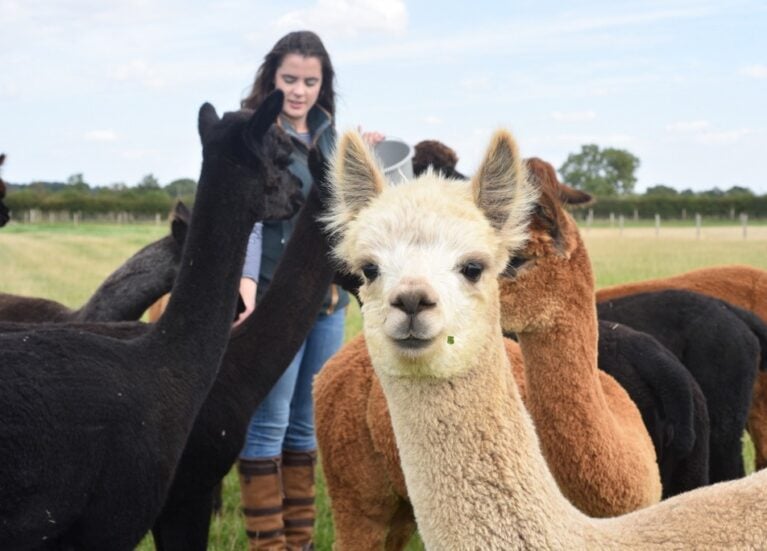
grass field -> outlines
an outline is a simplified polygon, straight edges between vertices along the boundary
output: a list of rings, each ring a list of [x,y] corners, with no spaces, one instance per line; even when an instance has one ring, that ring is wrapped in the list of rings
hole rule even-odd
[[[10,225],[0,231],[0,264],[2,276],[0,291],[54,299],[72,307],[80,306],[108,274],[141,246],[167,233],[167,227],[152,224],[140,225],[111,225],[83,223],[76,227],[70,224]],[[713,224],[704,226],[698,237],[693,223],[664,225],[657,236],[653,223],[629,224],[622,229],[602,223],[582,230],[591,256],[598,286],[676,274],[694,268],[722,264],[741,263],[767,269],[767,225],[750,224],[745,240],[740,225]],[[225,480],[223,515],[212,523],[209,549],[214,551],[246,549],[246,542],[239,512],[239,490],[236,476],[232,472]],[[316,544],[318,550],[330,549],[333,537],[332,523],[321,479]],[[347,339],[360,331],[361,324],[358,309],[351,307],[347,320]],[[138,549],[153,550],[150,537]],[[409,549],[421,549],[420,543],[414,540]]]

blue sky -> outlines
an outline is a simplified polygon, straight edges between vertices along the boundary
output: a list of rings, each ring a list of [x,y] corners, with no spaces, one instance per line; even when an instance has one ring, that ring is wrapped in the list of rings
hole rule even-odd
[[[661,183],[680,189],[744,186],[767,194],[764,165],[767,148],[767,3],[761,0],[705,1],[487,1],[317,0],[297,2],[152,0],[0,0],[0,151],[8,154],[2,177],[15,183],[43,180],[65,181],[70,174],[81,173],[93,186],[122,182],[133,185],[150,172],[164,184],[181,177],[198,177],[201,156],[196,127],[197,109],[206,100],[222,111],[236,109],[265,53],[286,31],[309,28],[321,34],[337,71],[338,130],[361,126],[415,143],[423,139],[439,139],[458,151],[460,169],[469,173],[476,167],[494,128],[507,127],[516,135],[524,156],[539,156],[558,166],[584,143],[627,149],[640,158],[637,190]]]

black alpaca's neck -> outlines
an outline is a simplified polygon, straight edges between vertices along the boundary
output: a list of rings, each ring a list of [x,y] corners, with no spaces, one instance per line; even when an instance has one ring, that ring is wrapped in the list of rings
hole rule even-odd
[[[130,258],[105,280],[82,308],[75,312],[73,317],[74,321],[121,321],[138,320],[146,309],[164,294],[170,291],[178,268],[178,245],[172,236],[167,236],[144,247]]]
[[[334,269],[329,258],[329,244],[321,226],[316,219],[322,209],[322,199],[314,185],[299,216],[290,240],[282,256],[269,287],[243,328],[243,333],[231,342],[225,361],[235,363],[237,380],[243,384],[237,386],[249,401],[262,399],[290,362],[313,325],[334,275]]]
[[[249,234],[255,222],[250,206],[258,194],[255,188],[259,183],[255,181],[243,182],[244,174],[230,163],[216,159],[204,160],[194,209],[187,238],[183,249],[180,268],[167,309],[151,334],[165,349],[164,356],[176,358],[190,366],[216,366],[225,347],[234,317],[239,283]]]

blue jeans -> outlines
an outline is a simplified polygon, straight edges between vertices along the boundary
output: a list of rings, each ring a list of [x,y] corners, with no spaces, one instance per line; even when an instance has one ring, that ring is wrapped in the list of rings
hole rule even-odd
[[[314,450],[317,446],[314,427],[312,392],[313,378],[323,365],[340,347],[343,341],[345,314],[345,307],[328,316],[320,315],[303,344],[287,369],[252,416],[241,456],[248,459],[271,457],[280,455],[283,449],[294,451],[305,451]]]

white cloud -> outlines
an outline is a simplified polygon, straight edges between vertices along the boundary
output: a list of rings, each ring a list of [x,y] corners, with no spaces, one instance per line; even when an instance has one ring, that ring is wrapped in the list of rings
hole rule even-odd
[[[755,64],[757,65],[752,65],[741,68],[740,73],[743,75],[753,78],[767,78],[767,65]]]
[[[752,129],[744,128],[725,130],[715,128],[708,120],[694,120],[692,121],[681,121],[669,124],[665,127],[668,133],[680,135],[697,143],[705,145],[730,145],[738,142],[747,135],[754,133]]]
[[[553,141],[569,145],[578,145],[594,143],[599,144],[604,147],[611,147],[618,144],[626,144],[634,141],[634,137],[630,135],[616,133],[614,134],[597,135],[595,134],[561,134],[554,136]],[[546,138],[543,142],[544,144],[550,139]]]
[[[596,113],[592,111],[561,112],[556,111],[551,113],[551,118],[559,122],[573,123],[578,122],[585,122],[593,120],[596,118]]]
[[[161,76],[163,72],[142,59],[134,59],[127,63],[111,67],[108,74],[110,78],[120,81],[136,81],[150,87],[160,87],[164,85],[165,81]]]
[[[107,129],[102,129],[100,130],[92,130],[85,133],[84,138],[86,141],[99,142],[112,142],[117,141],[118,136],[113,130]]]
[[[698,132],[710,128],[710,123],[705,120],[696,120],[694,121],[681,121],[669,124],[665,128],[667,132],[676,133],[685,133]]]
[[[137,148],[133,149],[128,149],[121,152],[121,156],[126,159],[133,160],[141,160],[150,158],[155,157],[158,152],[157,150],[148,148]]]
[[[308,28],[317,29],[320,34],[349,35],[353,36],[361,33],[374,32],[401,34],[406,30],[408,22],[408,13],[403,0],[318,0],[315,5],[306,9],[290,11],[278,19],[274,26],[279,29],[286,30],[292,30],[300,28]]]
[[[696,142],[706,145],[730,145],[738,142],[746,136],[753,133],[753,130],[746,128],[742,128],[740,129],[717,131],[709,131],[698,134],[695,138]]]
[[[518,18],[511,20],[502,20],[478,33],[475,29],[467,31],[460,30],[436,36],[432,35],[356,49],[352,52],[342,52],[341,60],[359,63],[396,59],[425,60],[432,62],[436,56],[449,60],[450,55],[464,55],[501,51],[509,55],[515,52],[526,53],[534,49],[540,53],[551,51],[571,50],[585,47],[592,48],[602,45],[607,48],[615,47],[615,43],[624,41],[631,35],[624,30],[630,28],[641,28],[647,24],[668,21],[702,18],[717,13],[712,5],[702,5],[676,9],[639,10],[626,14],[610,14],[602,16],[583,16],[578,13],[562,13],[557,17],[548,17],[542,20],[525,20]],[[333,4],[340,0],[319,0],[320,4],[326,3]],[[650,38],[642,33],[640,41],[645,42]]]
[[[423,122],[430,125],[437,125],[442,123],[443,122],[441,118],[436,116],[430,115],[431,116],[426,116],[423,118]]]
[[[491,80],[487,77],[482,76],[478,77],[465,78],[460,81],[459,85],[464,91],[472,93],[488,91],[491,86]]]

